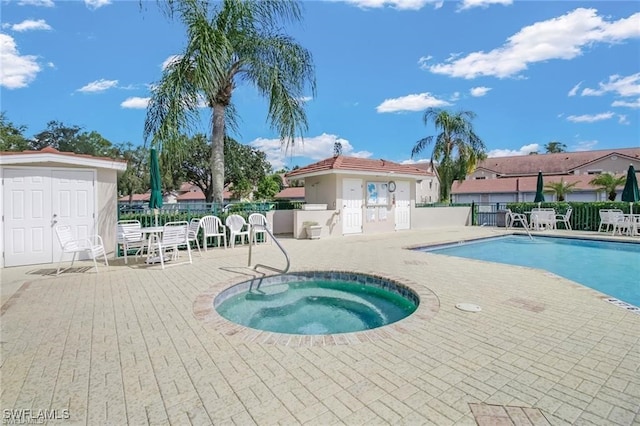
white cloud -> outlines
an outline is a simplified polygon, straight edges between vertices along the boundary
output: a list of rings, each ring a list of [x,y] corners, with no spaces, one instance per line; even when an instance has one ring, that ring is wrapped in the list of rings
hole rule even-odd
[[[619,124],[628,125],[630,124],[630,120],[629,122],[627,115],[621,114],[619,115],[618,116],[618,122]]]
[[[492,89],[487,87],[479,86],[481,87],[475,87],[470,89],[470,94],[474,97],[481,97],[486,95]]]
[[[435,98],[429,93],[422,93],[420,94],[413,94],[402,97],[390,99],[387,99],[378,105],[376,109],[378,113],[383,113],[405,111],[420,111],[432,107],[439,107],[452,105],[449,102]]]
[[[0,33],[0,62],[2,65],[0,68],[0,86],[10,89],[26,87],[29,83],[35,79],[37,73],[41,71],[41,66],[36,62],[37,57],[32,55],[20,55],[13,37]]]
[[[171,55],[165,59],[161,65],[161,69],[164,70],[171,64],[181,59],[182,57],[182,55]]]
[[[459,58],[453,55],[444,62],[426,67],[432,73],[471,79],[481,76],[494,76],[500,78],[513,77],[527,69],[529,64],[556,59],[569,60],[581,55],[584,49],[596,43],[615,43],[626,39],[640,36],[640,12],[617,21],[607,21],[597,14],[595,9],[578,8],[564,15],[525,27],[509,38],[505,44],[488,52],[478,51]]]
[[[267,159],[275,170],[281,168],[286,164],[288,159],[295,157],[305,157],[315,161],[321,160],[333,156],[334,142],[340,142],[342,146],[342,154],[344,155],[365,158],[371,157],[372,153],[365,151],[355,151],[353,146],[346,139],[330,134],[323,133],[321,135],[305,139],[296,138],[293,145],[287,151],[282,144],[280,139],[269,139],[259,138],[249,143],[250,146],[265,152]]]
[[[591,141],[581,141],[576,144],[573,148],[574,151],[590,151],[594,150],[594,149],[598,143],[598,141],[593,140]]]
[[[86,7],[94,10],[107,5],[111,4],[111,0],[84,0]]]
[[[609,81],[605,83],[600,82],[598,89],[585,88],[582,92],[582,96],[600,96],[610,92],[622,97],[633,96],[640,95],[640,73],[636,73],[625,77],[618,75],[613,75],[609,77]]]
[[[614,107],[623,107],[636,108],[640,108],[640,97],[633,101],[624,101],[618,100],[613,102],[612,105]]]
[[[44,19],[37,20],[25,20],[18,24],[11,25],[11,29],[14,31],[21,32],[37,30],[52,30],[51,26],[46,23]]]
[[[456,91],[456,92],[453,93],[449,100],[452,102],[454,102],[460,99],[461,93]]]
[[[81,88],[76,90],[79,92],[88,93],[102,92],[107,90],[113,88],[117,87],[118,80],[110,80],[100,79],[87,84]]]
[[[458,10],[464,10],[473,8],[477,7],[481,7],[485,8],[490,5],[497,4],[508,5],[512,4],[513,0],[463,0]]]
[[[23,6],[33,6],[50,7],[54,7],[54,3],[53,0],[20,0],[19,2],[18,0],[18,5]]]
[[[494,149],[487,152],[487,157],[502,157],[523,155],[527,155],[532,152],[536,152],[540,150],[540,145],[536,143],[525,145],[516,150],[506,149]]]
[[[577,93],[582,83],[582,81],[578,83],[568,92],[568,96],[571,97],[575,96]]]
[[[388,6],[400,10],[419,10],[428,4],[433,4],[436,9],[442,7],[443,0],[342,0],[347,3],[352,4],[361,8],[380,8]]]
[[[123,108],[134,109],[145,109],[148,105],[150,99],[149,97],[145,98],[139,97],[131,97],[123,101],[120,106]]]
[[[575,123],[582,122],[586,122],[591,123],[610,119],[614,116],[614,112],[608,112],[592,115],[578,115],[580,116],[571,115],[567,117],[567,120]]]
[[[298,100],[303,103],[309,102],[309,101],[313,100],[313,97],[309,96],[305,96],[298,99]]]

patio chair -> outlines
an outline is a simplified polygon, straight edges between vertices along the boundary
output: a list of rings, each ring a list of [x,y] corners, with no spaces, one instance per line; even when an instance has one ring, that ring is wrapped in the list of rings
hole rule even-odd
[[[572,207],[568,208],[565,214],[564,215],[560,215],[560,214],[555,215],[555,226],[557,229],[557,224],[560,223],[564,224],[565,229],[569,230],[573,230],[572,229],[570,222],[570,218],[572,213]]]
[[[225,225],[229,228],[230,234],[230,247],[233,248],[235,247],[236,238],[239,237],[241,238],[241,244],[244,244],[245,236],[249,243],[249,225],[242,216],[236,214],[232,214],[227,217],[225,221]]]
[[[203,245],[206,251],[208,246],[207,241],[208,238],[212,237],[217,239],[218,246],[220,246],[220,242],[223,240],[225,249],[227,246],[227,237],[226,228],[218,217],[213,215],[209,215],[201,218],[200,223],[203,230]]]
[[[515,213],[508,209],[506,210],[505,225],[507,229],[513,226],[514,223],[519,222],[526,230],[529,227],[527,219],[525,214],[521,213]]]
[[[615,220],[617,216],[623,214],[623,211],[619,209],[599,209],[600,222],[598,232],[600,232],[605,224],[606,226],[605,232],[608,232],[610,226],[615,226]]]
[[[264,242],[267,242],[268,238],[268,234],[266,229],[271,229],[267,219],[263,214],[258,213],[254,213],[249,216],[248,221],[253,237],[253,243],[256,244],[258,239],[257,237],[258,233],[263,235]]]
[[[198,235],[201,225],[201,219],[197,218],[193,218],[189,223],[187,240],[190,245],[191,242],[195,242],[200,256],[202,256],[198,239]]]
[[[154,235],[151,240],[150,245],[148,262],[159,260],[163,269],[165,269],[165,262],[168,260],[177,260],[179,253],[178,247],[182,246],[186,246],[189,260],[188,263],[192,264],[192,259],[190,245],[188,239],[189,223],[185,221],[179,221],[175,222],[169,222],[164,225],[161,236]],[[172,257],[166,257],[170,252]]]
[[[623,229],[625,234],[630,235],[634,232],[634,228],[633,217],[629,215],[625,215],[621,210],[617,211],[609,211],[610,220],[613,225],[613,230],[612,235],[616,235],[617,231],[621,235],[623,235]]]
[[[535,208],[531,210],[531,219],[530,217],[531,228],[537,230],[554,229],[556,224],[555,218],[556,214],[554,209],[546,208]]]
[[[75,261],[76,255],[79,253],[86,253],[93,261],[96,272],[98,274],[98,269],[96,259],[99,256],[104,256],[105,266],[109,266],[102,239],[99,235],[95,235],[91,238],[76,239],[73,235],[71,226],[58,224],[55,227],[56,234],[61,246],[62,250],[57,270],[56,275],[60,275],[60,270],[64,255],[68,253],[73,253],[72,261],[70,267],[72,267]]]
[[[125,263],[126,265],[128,262],[128,252],[133,249],[137,250],[135,254],[137,257],[144,252],[148,245],[148,240],[141,231],[141,223],[137,220],[121,220],[117,222],[117,245],[121,246],[123,251]]]

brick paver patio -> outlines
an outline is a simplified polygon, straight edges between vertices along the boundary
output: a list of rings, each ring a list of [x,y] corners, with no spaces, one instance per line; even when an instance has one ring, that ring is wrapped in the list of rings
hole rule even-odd
[[[410,318],[398,324],[403,330],[387,327],[371,338],[326,344],[320,339],[311,339],[293,347],[273,337],[231,332],[225,326],[214,326],[198,313],[197,302],[222,284],[252,276],[247,264],[247,247],[216,249],[194,255],[194,263],[161,269],[115,260],[107,270],[66,273],[56,277],[42,276],[55,265],[2,269],[1,352],[1,404],[4,424],[19,418],[59,415],[48,424],[195,424],[261,424],[398,424],[475,425],[479,415],[495,408],[495,424],[528,424],[544,424],[623,425],[640,424],[640,316],[601,300],[600,294],[549,273],[527,268],[493,264],[406,250],[407,246],[498,234],[504,231],[486,228],[452,228],[313,240],[282,239],[292,258],[292,269],[343,270],[381,274],[413,283],[417,290],[435,294],[439,308],[429,319]],[[274,244],[254,248],[254,261],[279,266],[285,264]],[[479,304],[483,311],[474,314],[454,308],[460,302]]]

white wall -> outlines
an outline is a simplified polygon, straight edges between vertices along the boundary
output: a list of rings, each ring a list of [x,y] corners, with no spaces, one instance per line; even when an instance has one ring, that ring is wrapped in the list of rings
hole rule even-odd
[[[440,227],[459,226],[469,226],[471,223],[471,206],[467,207],[429,207],[413,208],[411,212],[411,228],[416,229]]]

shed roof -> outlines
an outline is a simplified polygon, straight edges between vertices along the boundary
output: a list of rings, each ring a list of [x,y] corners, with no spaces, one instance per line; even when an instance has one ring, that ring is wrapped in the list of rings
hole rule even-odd
[[[121,171],[125,171],[127,167],[127,161],[104,157],[98,157],[85,154],[78,154],[70,152],[62,152],[52,147],[46,147],[40,150],[33,150],[14,152],[0,152],[0,165],[24,165],[38,163],[57,163],[61,164],[110,169]]]
[[[289,178],[310,176],[334,173],[376,174],[399,175],[417,178],[427,176],[433,176],[433,173],[428,172],[410,164],[402,164],[382,159],[370,159],[345,156],[339,155],[325,159],[298,169],[288,172],[285,177]]]

